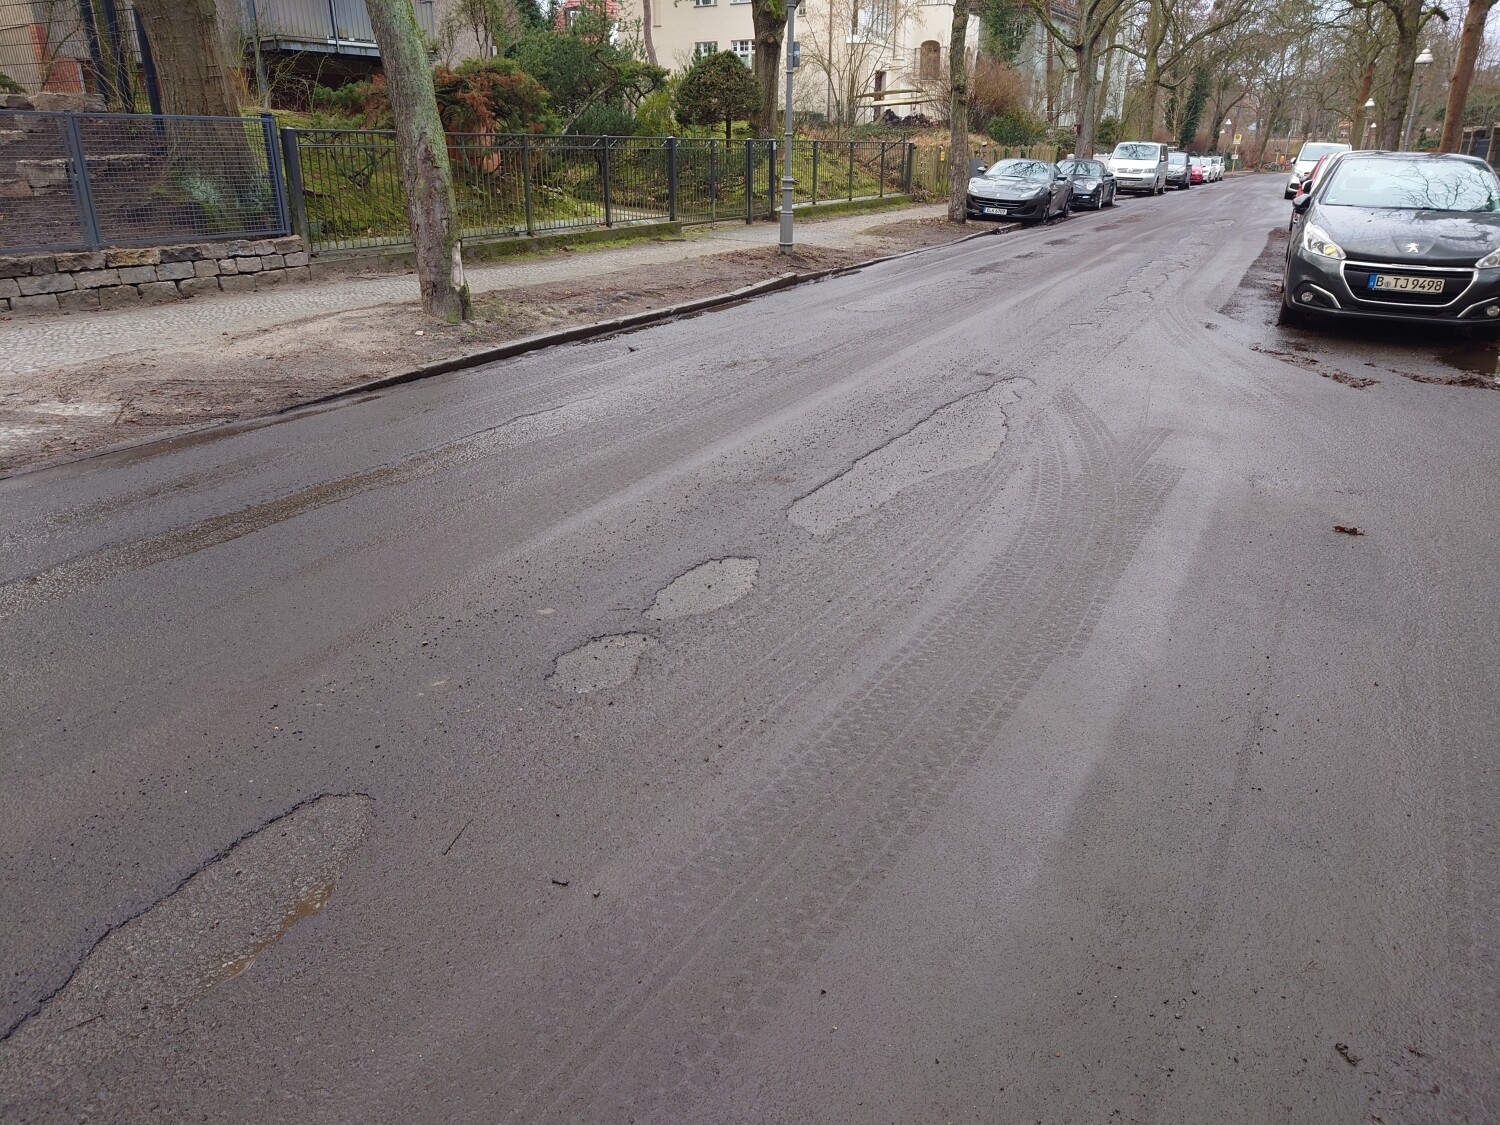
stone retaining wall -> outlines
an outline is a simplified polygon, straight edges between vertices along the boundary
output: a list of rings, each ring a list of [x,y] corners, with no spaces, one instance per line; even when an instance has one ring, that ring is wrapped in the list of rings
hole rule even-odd
[[[150,248],[115,248],[93,251],[0,257],[0,314],[47,313],[100,309],[177,300],[209,293],[258,291],[284,284],[310,280],[309,257],[300,236],[289,236],[263,240],[241,240]]]

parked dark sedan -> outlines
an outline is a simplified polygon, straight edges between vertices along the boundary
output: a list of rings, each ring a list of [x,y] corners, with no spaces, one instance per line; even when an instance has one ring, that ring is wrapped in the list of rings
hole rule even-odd
[[[1345,152],[1309,193],[1296,198],[1298,220],[1291,236],[1284,276],[1280,324],[1319,317],[1450,323],[1500,327],[1500,180],[1484,161],[1456,154]]]
[[[1166,177],[1166,187],[1180,190],[1187,190],[1192,186],[1191,169],[1188,152],[1179,150],[1171,150],[1168,154]]]
[[[999,161],[979,175],[969,178],[965,210],[970,218],[1016,219],[1025,222],[1043,222],[1056,214],[1066,216],[1071,208],[1072,185],[1055,164],[1037,160],[1014,158]]]
[[[1058,168],[1072,183],[1072,205],[1096,210],[1115,205],[1116,180],[1105,164],[1098,161],[1083,159],[1071,159],[1059,162]]]

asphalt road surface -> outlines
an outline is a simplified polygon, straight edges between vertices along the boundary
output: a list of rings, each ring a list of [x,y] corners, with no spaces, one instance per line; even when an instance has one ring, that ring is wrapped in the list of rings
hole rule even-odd
[[[1500,429],[1492,353],[1429,333],[1290,333],[1271,328],[1281,181],[1259,176],[936,250],[712,313],[425,382],[279,420],[0,481],[0,640],[3,644],[0,805],[0,1100],[5,1121],[594,1122],[1491,1122],[1500,1118],[1497,1001]]]

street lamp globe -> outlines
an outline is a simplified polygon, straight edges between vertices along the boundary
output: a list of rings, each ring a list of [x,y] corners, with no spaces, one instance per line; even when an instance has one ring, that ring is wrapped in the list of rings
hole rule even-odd
[[[1369,98],[1364,105],[1363,109],[1372,110],[1376,108],[1376,104],[1373,98]]]
[[[1415,65],[1422,66],[1429,65],[1434,62],[1434,57],[1429,49],[1424,48],[1414,61]]]

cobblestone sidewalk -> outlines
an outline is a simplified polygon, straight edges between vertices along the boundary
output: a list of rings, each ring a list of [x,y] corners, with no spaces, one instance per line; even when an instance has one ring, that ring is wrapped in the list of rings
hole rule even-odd
[[[289,326],[327,314],[417,300],[417,284],[411,274],[344,278],[254,293],[213,296],[147,307],[11,320],[5,327],[5,357],[18,375],[127,355],[145,349],[160,350],[165,341],[183,349],[198,348],[225,335]],[[777,244],[777,225],[759,222],[688,234],[683,240],[653,241],[624,246],[551,253],[521,260],[476,266],[466,272],[475,294],[549,282],[581,279],[633,267],[663,264]],[[944,213],[943,205],[906,208],[798,222],[796,236],[798,246],[855,249],[874,241],[867,232],[895,221],[938,217]]]

